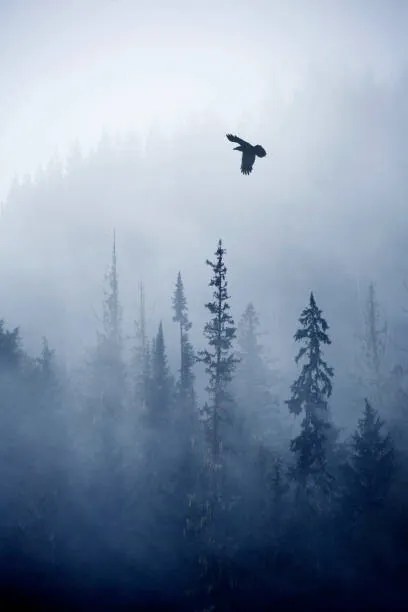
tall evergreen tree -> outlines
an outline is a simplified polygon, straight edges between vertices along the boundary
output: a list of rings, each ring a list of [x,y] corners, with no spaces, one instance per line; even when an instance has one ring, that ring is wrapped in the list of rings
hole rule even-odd
[[[246,421],[246,425],[251,431],[253,436],[259,439],[269,435],[279,435],[277,418],[278,410],[278,400],[277,395],[273,393],[273,385],[277,378],[276,374],[271,369],[264,356],[263,346],[259,342],[259,320],[253,304],[249,302],[239,322],[237,332],[239,362],[235,379],[235,386],[238,402],[242,407]]]
[[[170,412],[173,396],[173,382],[168,365],[164,338],[162,322],[160,322],[157,334],[152,343],[151,364],[151,368],[150,403],[149,410],[152,423],[164,423],[170,416]]]
[[[188,318],[188,314],[187,301],[185,295],[180,271],[177,277],[175,292],[172,301],[174,312],[173,321],[179,323],[180,345],[180,376],[178,385],[180,397],[183,403],[188,402],[191,408],[195,403],[194,389],[194,380],[193,367],[195,359],[192,344],[190,343],[188,333],[192,325]]]
[[[119,413],[123,404],[125,372],[122,358],[123,344],[122,346],[121,323],[122,313],[119,298],[115,232],[114,234],[111,265],[106,277],[107,287],[105,291],[105,299],[103,305],[103,332],[98,334],[98,341],[96,359],[96,366],[102,401],[105,413],[112,416]]]
[[[384,359],[386,346],[387,328],[386,322],[381,323],[380,309],[374,284],[370,282],[366,301],[364,319],[364,329],[363,344],[365,377],[365,381],[369,392],[376,404],[381,407],[383,403],[384,369]]]
[[[57,368],[54,349],[50,349],[48,341],[44,336],[42,342],[42,347],[40,356],[36,359],[37,367],[37,383],[42,405],[46,406],[50,410],[55,412],[62,402],[62,382],[57,372]]]
[[[382,432],[384,422],[379,417],[377,413],[366,398],[364,411],[362,417],[358,422],[358,427],[352,438],[352,454],[349,462],[345,467],[346,489],[346,499],[353,512],[364,512],[380,508],[384,503],[395,471],[394,450],[390,436]]]
[[[315,487],[322,492],[328,492],[332,479],[327,469],[327,439],[330,428],[327,402],[332,392],[332,384],[333,370],[322,358],[321,344],[332,344],[327,334],[328,324],[322,316],[321,310],[317,306],[312,292],[309,305],[304,309],[299,319],[301,326],[294,335],[295,341],[303,343],[295,359],[296,363],[304,359],[301,373],[291,386],[292,397],[287,401],[290,412],[296,415],[304,413],[300,434],[291,441],[291,449],[296,458],[296,464],[292,471],[292,477],[304,492],[311,493]]]
[[[46,381],[54,377],[55,373],[54,368],[55,350],[50,349],[47,338],[43,336],[42,343],[42,348],[40,357],[37,360],[41,373]]]
[[[121,308],[119,298],[115,234],[114,233],[111,265],[105,277],[106,285],[103,307],[103,328],[97,335],[97,345],[91,364],[91,376],[88,403],[91,412],[93,424],[93,443],[90,447],[93,453],[92,459],[94,463],[93,467],[94,475],[100,469],[98,483],[94,483],[102,496],[108,495],[110,501],[106,505],[106,512],[116,513],[121,493],[123,470],[123,448],[121,436],[122,432],[125,401],[125,369],[122,357]]]
[[[7,369],[17,367],[21,360],[22,355],[20,334],[18,327],[11,331],[5,329],[4,321],[0,319],[0,369]]]
[[[144,411],[149,403],[149,389],[151,372],[150,371],[150,352],[146,329],[145,300],[144,286],[140,282],[139,289],[139,316],[135,323],[136,331],[136,342],[133,353],[133,364],[132,362],[134,377],[134,394],[136,405]]]
[[[213,275],[208,286],[214,287],[213,300],[207,303],[206,306],[212,318],[204,326],[204,333],[210,348],[199,352],[198,359],[205,364],[209,380],[207,388],[211,400],[207,416],[207,423],[210,439],[212,461],[217,464],[222,453],[223,441],[221,427],[227,420],[231,421],[232,416],[229,409],[232,403],[232,399],[229,388],[236,365],[238,361],[233,351],[233,342],[236,336],[236,328],[230,312],[229,297],[227,289],[226,268],[224,261],[225,249],[219,239],[215,263],[207,260],[207,264],[212,269]]]
[[[204,327],[204,332],[209,348],[198,352],[197,360],[205,364],[208,377],[207,390],[210,398],[202,413],[209,444],[207,456],[204,461],[195,495],[191,496],[186,526],[190,533],[195,532],[200,539],[200,552],[198,560],[201,587],[203,591],[200,597],[212,607],[217,597],[223,597],[234,588],[234,579],[230,564],[231,560],[236,553],[236,542],[230,527],[236,518],[233,515],[234,499],[236,492],[228,465],[225,449],[231,446],[233,427],[233,400],[230,387],[237,361],[232,347],[236,336],[236,330],[230,309],[226,275],[227,271],[224,261],[225,250],[219,239],[215,262],[207,261],[212,271],[212,275],[209,286],[214,288],[212,301],[205,304],[211,317]]]

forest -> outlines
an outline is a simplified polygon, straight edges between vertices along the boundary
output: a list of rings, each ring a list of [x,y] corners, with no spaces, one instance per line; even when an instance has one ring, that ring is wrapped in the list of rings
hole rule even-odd
[[[143,158],[132,135],[118,144],[106,136],[87,157],[76,146],[64,164],[56,159],[34,177],[15,181],[1,214],[1,270],[4,311],[0,324],[1,462],[1,602],[27,609],[246,610],[391,610],[405,609],[407,558],[408,395],[403,316],[383,306],[376,283],[365,274],[357,304],[350,278],[340,272],[348,254],[354,266],[358,255],[327,249],[328,240],[350,240],[343,226],[317,246],[312,216],[300,220],[294,203],[286,259],[277,255],[284,248],[260,234],[256,243],[250,222],[257,216],[267,225],[273,218],[254,206],[236,216],[230,198],[204,212],[201,202],[214,203],[215,185],[197,194],[193,183],[176,182],[173,165],[165,165],[171,146],[156,135],[146,150],[160,150],[158,162]],[[384,281],[387,258],[366,257],[382,288],[396,281],[391,275]],[[290,238],[301,227],[315,252]],[[365,231],[372,236],[377,221],[365,217]],[[322,228],[334,212],[319,209]],[[361,327],[353,332],[357,309],[361,307]],[[196,227],[187,212],[195,202]],[[184,156],[184,140],[171,154]],[[359,208],[348,228],[367,212]],[[191,148],[197,162],[207,154]],[[161,168],[161,184],[156,184],[157,167]],[[176,235],[176,223],[186,227]],[[170,199],[172,207],[159,208]]]
[[[365,286],[359,367],[346,394],[343,389],[332,408],[339,368],[332,366],[337,342],[323,301],[311,282],[285,341],[292,365],[288,371],[271,355],[258,309],[249,294],[238,314],[229,280],[235,266],[225,239],[214,235],[212,252],[198,254],[207,281],[197,293],[202,296],[200,330],[191,314],[189,289],[180,263],[159,316],[149,311],[148,266],[137,280],[118,275],[120,257],[126,257],[126,241],[112,228],[105,250],[107,267],[99,305],[100,318],[87,337],[93,336],[93,344],[86,352],[76,351],[67,363],[48,339],[47,326],[58,339],[52,308],[35,321],[42,321],[42,343],[37,355],[26,350],[24,334],[2,317],[0,326],[1,468],[1,598],[29,609],[42,609],[285,610],[405,609],[408,550],[407,514],[408,438],[408,397],[405,365],[390,360],[387,350],[388,331],[374,281]],[[92,164],[96,165],[95,183],[107,154],[117,155],[107,143],[85,161],[77,153],[75,169],[50,168],[33,183],[16,183],[1,218],[8,231],[8,249],[27,223],[27,242],[36,247],[36,216],[48,221],[51,244],[45,246],[52,255],[61,239],[54,235],[53,215],[73,231],[66,243],[71,249],[77,230],[67,222],[68,208],[52,211],[54,204],[74,192],[76,200],[84,197],[84,177],[92,177]],[[135,308],[131,331],[123,316],[122,286],[133,287]],[[119,186],[124,175],[114,175],[112,160],[104,167],[113,185]],[[81,302],[65,297],[64,304],[74,318]],[[338,424],[338,415],[349,414],[353,408],[354,420],[347,416],[348,428]],[[55,264],[49,255],[34,272]],[[92,272],[103,279],[102,268]],[[72,344],[82,340],[71,333]]]

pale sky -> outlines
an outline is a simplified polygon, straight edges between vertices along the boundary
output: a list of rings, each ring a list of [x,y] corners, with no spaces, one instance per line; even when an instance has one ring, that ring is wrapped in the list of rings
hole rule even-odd
[[[260,105],[267,89],[272,88],[277,97],[291,97],[307,71],[316,69],[343,74],[370,74],[379,79],[393,79],[407,64],[406,28],[408,23],[408,3],[403,1],[351,0],[336,1],[210,0],[206,2],[111,0],[0,0],[0,201],[4,200],[13,177],[34,172],[56,154],[63,156],[76,140],[85,150],[97,142],[104,128],[112,133],[134,129],[143,137],[153,128],[171,132],[187,119],[200,113],[216,113],[225,120],[226,130],[233,130],[244,119],[257,129]]]

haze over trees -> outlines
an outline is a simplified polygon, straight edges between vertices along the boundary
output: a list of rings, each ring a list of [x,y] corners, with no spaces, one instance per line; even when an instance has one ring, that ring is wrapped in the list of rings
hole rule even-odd
[[[296,365],[286,372],[281,359],[271,359],[270,348],[282,342],[265,332],[264,324],[250,293],[240,288],[246,299],[238,312],[229,277],[235,265],[221,238],[206,266],[209,277],[200,292],[202,312],[197,326],[188,304],[198,301],[179,270],[170,280],[167,303],[153,309],[147,288],[148,271],[138,280],[119,270],[125,247],[114,232],[109,262],[109,242],[97,276],[103,278],[104,262],[109,265],[102,285],[92,347],[69,366],[63,366],[58,350],[44,335],[38,356],[29,356],[19,330],[0,320],[0,373],[2,452],[1,558],[3,571],[2,590],[24,603],[24,593],[30,601],[63,600],[73,608],[86,600],[99,607],[119,605],[184,610],[240,610],[324,605],[334,609],[354,609],[350,604],[398,608],[405,592],[403,576],[407,561],[404,519],[408,506],[404,483],[408,472],[406,402],[402,366],[393,369],[384,348],[384,329],[373,284],[367,286],[363,347],[366,399],[361,399],[362,384],[354,386],[354,403],[346,393],[333,406],[338,368],[331,366],[337,339],[317,291],[305,293],[298,324],[293,316],[294,347],[289,334],[286,345]],[[337,426],[338,407],[348,403],[355,412],[348,428]],[[134,287],[133,312],[124,310],[121,295],[130,291]],[[368,578],[381,587],[375,594],[365,586]],[[234,271],[234,290],[240,282]],[[357,347],[350,346],[350,360]],[[17,583],[24,585],[17,597]]]

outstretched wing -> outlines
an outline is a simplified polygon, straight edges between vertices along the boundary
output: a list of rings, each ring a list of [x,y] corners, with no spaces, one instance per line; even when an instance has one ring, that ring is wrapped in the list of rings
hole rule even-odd
[[[249,143],[240,138],[235,135],[230,134],[226,134],[227,139],[232,142],[239,144],[241,146],[250,146]]]
[[[250,151],[245,150],[242,154],[241,171],[244,174],[250,174],[252,171],[253,165],[255,161],[255,154],[253,151],[249,150]]]

